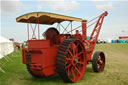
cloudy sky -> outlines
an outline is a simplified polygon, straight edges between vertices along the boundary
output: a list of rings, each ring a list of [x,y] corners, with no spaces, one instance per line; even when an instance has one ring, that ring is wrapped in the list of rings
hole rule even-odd
[[[1,36],[8,38],[14,38],[15,40],[16,41],[21,42],[25,40],[27,40],[27,25],[22,23],[17,23],[16,21],[16,17],[26,13],[38,11],[49,12],[60,14],[77,17],[82,18],[88,20],[90,20],[99,15],[105,11],[108,11],[108,15],[109,16],[105,17],[101,32],[99,38],[109,39],[118,39],[119,36],[128,36],[128,1],[126,0],[86,0],[46,0],[0,0],[1,7],[0,12],[1,15],[0,16],[1,21],[0,22],[0,32]],[[47,28],[51,26],[46,26],[41,28],[41,33],[43,33]],[[88,35],[90,32],[91,28],[88,29]],[[72,25],[74,25],[77,26],[76,23]]]

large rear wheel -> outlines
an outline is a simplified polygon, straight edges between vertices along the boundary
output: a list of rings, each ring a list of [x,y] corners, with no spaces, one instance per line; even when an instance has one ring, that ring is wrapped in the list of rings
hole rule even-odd
[[[87,64],[86,59],[85,50],[84,46],[81,41],[75,38],[70,38],[66,40],[65,40],[60,47],[58,52],[57,55],[56,59],[57,71],[61,77],[65,82],[78,82],[76,81],[81,80],[85,72],[86,68],[86,62]]]

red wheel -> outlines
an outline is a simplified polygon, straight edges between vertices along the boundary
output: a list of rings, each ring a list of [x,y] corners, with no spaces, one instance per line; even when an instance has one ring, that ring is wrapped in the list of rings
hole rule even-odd
[[[65,82],[78,82],[76,81],[81,80],[85,72],[86,66],[86,60],[85,49],[83,45],[80,40],[79,40],[75,38],[72,38],[65,40],[60,47],[58,52],[56,61],[57,63],[57,70],[59,74]]]
[[[104,70],[105,64],[105,56],[103,52],[98,51],[94,53],[92,61],[92,65],[94,72],[102,72]]]

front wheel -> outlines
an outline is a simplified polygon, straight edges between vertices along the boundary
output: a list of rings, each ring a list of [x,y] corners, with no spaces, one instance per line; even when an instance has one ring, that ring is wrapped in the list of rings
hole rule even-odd
[[[104,71],[105,63],[105,56],[103,52],[99,51],[98,51],[94,53],[92,61],[92,67],[94,72],[100,72]]]

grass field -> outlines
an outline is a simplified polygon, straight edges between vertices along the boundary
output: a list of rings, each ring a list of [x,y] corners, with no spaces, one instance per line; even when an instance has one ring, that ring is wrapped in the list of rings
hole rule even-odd
[[[4,73],[0,72],[0,85],[128,85],[128,44],[97,44],[95,50],[96,51],[104,51],[106,55],[106,66],[104,72],[99,73],[95,73],[92,71],[92,67],[91,64],[87,65],[87,68],[84,76],[81,80],[76,83],[64,83],[62,79],[57,74],[52,76],[41,78],[43,79],[38,79],[34,78],[27,72],[26,67],[23,63],[22,65],[21,50],[13,52],[12,54],[8,55],[9,58],[7,63],[4,65],[3,69],[4,69],[6,73]],[[0,59],[0,64],[3,64],[1,63],[8,60],[3,59],[1,61]]]

